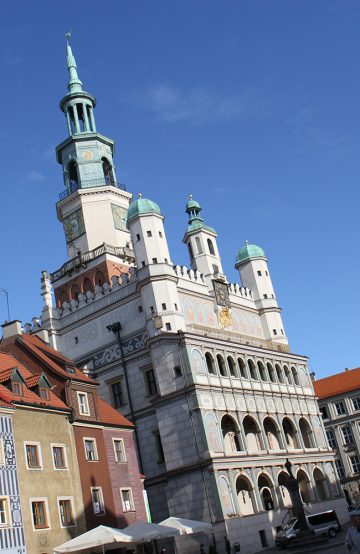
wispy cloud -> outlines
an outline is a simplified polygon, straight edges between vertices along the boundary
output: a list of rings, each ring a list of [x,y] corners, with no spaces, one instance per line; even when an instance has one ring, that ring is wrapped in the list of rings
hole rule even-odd
[[[19,182],[20,184],[31,183],[38,183],[36,184],[44,183],[46,179],[45,175],[37,170],[32,169],[27,172],[20,177]]]
[[[334,158],[341,158],[350,152],[358,148],[358,146],[352,142],[347,137],[336,133],[330,129],[326,128],[319,123],[318,111],[312,104],[301,108],[286,117],[285,122],[293,131],[301,141],[301,145],[294,150],[298,152],[320,152]]]
[[[23,60],[22,56],[18,55],[15,51],[9,49],[3,54],[2,59],[3,63],[9,67],[13,67],[17,66],[21,64]]]
[[[212,121],[224,121],[243,117],[251,112],[253,114],[265,113],[263,109],[257,110],[259,102],[256,102],[250,95],[224,95],[205,88],[195,88],[187,90],[182,90],[168,84],[160,84],[149,88],[146,92],[140,94],[132,95],[132,100],[149,110],[162,120],[168,123],[187,122],[197,125]]]

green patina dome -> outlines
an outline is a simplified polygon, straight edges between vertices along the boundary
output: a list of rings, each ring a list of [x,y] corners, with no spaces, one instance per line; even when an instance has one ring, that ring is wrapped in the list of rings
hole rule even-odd
[[[244,246],[238,251],[236,258],[236,264],[243,262],[252,258],[265,257],[266,257],[263,249],[260,247],[254,244],[250,244],[246,242]]]
[[[200,205],[197,201],[193,200],[191,195],[190,194],[189,200],[186,205],[186,212],[187,212],[195,208],[196,209],[201,210],[201,206]]]
[[[155,213],[160,215],[161,214],[159,206],[156,203],[149,199],[140,197],[129,205],[128,214],[128,220],[138,215]]]

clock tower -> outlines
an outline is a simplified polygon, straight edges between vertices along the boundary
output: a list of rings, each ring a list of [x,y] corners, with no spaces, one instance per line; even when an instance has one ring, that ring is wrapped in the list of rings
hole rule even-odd
[[[68,137],[56,147],[56,159],[63,169],[64,190],[60,194],[56,207],[58,219],[63,225],[69,260],[56,272],[51,275],[58,306],[65,301],[77,300],[79,294],[91,291],[95,292],[95,286],[110,282],[114,271],[120,275],[124,269],[124,262],[127,271],[133,260],[130,234],[126,226],[128,208],[132,196],[117,180],[114,162],[114,141],[98,132],[95,121],[94,111],[96,104],[95,97],[84,90],[77,71],[77,66],[70,43],[71,34],[67,33],[67,66],[69,74],[68,91],[59,104],[66,119]],[[90,275],[86,276],[86,287],[83,286],[85,276],[90,270]]]

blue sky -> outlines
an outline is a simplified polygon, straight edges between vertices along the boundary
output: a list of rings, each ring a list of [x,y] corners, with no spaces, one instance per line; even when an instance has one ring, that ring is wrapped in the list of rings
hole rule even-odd
[[[246,239],[262,246],[269,258],[270,270],[292,350],[310,356],[310,367],[320,376],[360,365],[359,332],[359,187],[360,113],[359,48],[360,0],[151,0],[111,0],[105,4],[83,1],[56,3],[36,0],[3,4],[0,25],[0,71],[3,79],[0,94],[1,209],[2,257],[0,286],[9,290],[11,317],[27,321],[41,313],[40,270],[56,270],[67,259],[62,225],[56,220],[55,203],[63,186],[61,168],[55,160],[54,147],[67,137],[65,120],[57,105],[66,91],[65,32],[72,29],[72,44],[84,88],[97,97],[96,119],[98,131],[115,139],[117,176],[134,193],[140,192],[158,202],[166,216],[167,235],[174,263],[188,263],[187,252],[181,242],[186,225],[185,202],[189,192],[202,204],[205,221],[217,229],[224,270],[235,283],[234,256]],[[0,320],[7,318],[5,296],[0,294]]]

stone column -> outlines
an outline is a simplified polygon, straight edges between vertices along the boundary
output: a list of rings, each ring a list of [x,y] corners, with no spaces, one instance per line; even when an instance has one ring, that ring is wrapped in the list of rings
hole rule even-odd
[[[91,122],[92,132],[94,132],[95,134],[96,130],[95,119],[94,120],[93,110],[91,107],[89,112],[90,116],[90,120]]]
[[[69,135],[72,135],[71,121],[70,120],[69,108],[66,111],[67,126],[68,126]]]
[[[75,125],[76,133],[80,133],[80,128],[78,116],[77,109],[77,105],[75,104],[71,106],[73,111]]]
[[[82,104],[85,127],[85,131],[87,132],[90,132],[89,119],[88,120],[87,106],[85,102],[82,103]]]
[[[235,506],[235,510],[237,514],[240,514],[240,508],[237,495],[235,478],[234,474],[234,470],[229,470],[228,475],[230,485],[232,493],[234,506]]]
[[[255,468],[250,468],[251,478],[253,485],[253,489],[256,501],[257,507],[257,512],[261,512],[265,511],[262,501],[258,486],[258,484],[256,476]]]

